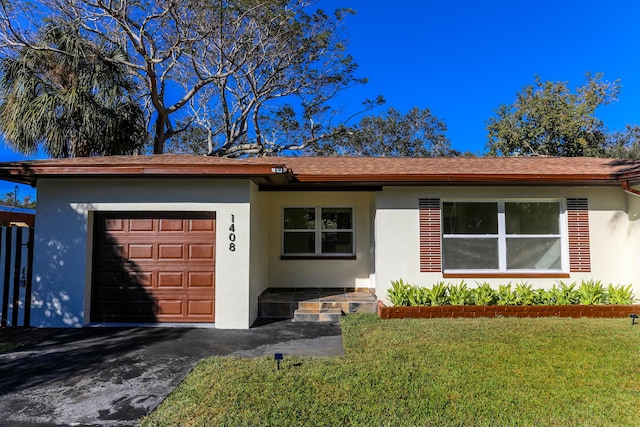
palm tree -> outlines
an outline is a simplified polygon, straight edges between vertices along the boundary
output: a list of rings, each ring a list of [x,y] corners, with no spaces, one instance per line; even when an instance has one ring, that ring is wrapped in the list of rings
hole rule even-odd
[[[123,67],[103,58],[116,59],[123,54],[121,50],[107,46],[98,46],[82,38],[77,28],[68,23],[52,23],[43,27],[40,33],[42,45],[56,45],[57,51],[38,49],[37,44],[22,48],[15,56],[0,59],[0,132],[11,147],[24,154],[32,154],[41,148],[51,157],[76,157],[96,155],[131,154],[139,152],[148,139],[143,112],[134,100],[135,89],[131,80]]]

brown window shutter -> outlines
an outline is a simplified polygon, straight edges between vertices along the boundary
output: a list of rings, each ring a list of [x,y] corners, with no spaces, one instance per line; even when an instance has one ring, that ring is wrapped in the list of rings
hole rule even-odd
[[[420,272],[442,272],[441,244],[441,222],[440,199],[436,198],[429,198],[427,199],[419,199],[419,216],[420,238]]]
[[[567,205],[568,229],[569,255],[570,272],[591,272],[590,257],[589,218],[588,200],[584,198],[567,198]]]

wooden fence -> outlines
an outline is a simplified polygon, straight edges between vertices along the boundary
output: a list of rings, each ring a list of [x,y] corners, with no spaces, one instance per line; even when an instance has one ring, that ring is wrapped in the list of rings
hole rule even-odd
[[[33,252],[33,228],[17,226],[1,226],[0,231],[0,278],[1,282],[0,293],[1,304],[0,309],[0,327],[30,326],[31,284]]]

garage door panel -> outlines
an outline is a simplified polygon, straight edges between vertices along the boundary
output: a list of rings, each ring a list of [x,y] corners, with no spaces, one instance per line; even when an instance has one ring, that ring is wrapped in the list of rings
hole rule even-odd
[[[154,219],[130,219],[129,222],[129,232],[154,232]]]
[[[114,300],[104,300],[100,306],[99,313],[100,317],[100,321],[109,322],[151,322],[155,321],[155,312],[157,311],[155,307],[155,302],[144,300],[134,300],[130,301]]]
[[[123,232],[125,231],[124,226],[125,222],[121,219],[108,219],[102,223],[101,226],[102,229],[107,231],[114,232]]]
[[[148,291],[138,286],[121,286],[115,287],[104,287],[96,291],[96,294],[102,299],[112,301],[153,301]]]
[[[132,212],[130,213],[96,214],[94,245],[94,279],[92,295],[92,321],[145,322],[153,321],[166,322],[213,322],[215,318],[215,215],[198,213],[167,213]]]
[[[189,231],[204,231],[215,232],[215,220],[205,220],[199,219],[201,220],[189,220]]]
[[[129,286],[133,287],[138,286],[151,286],[152,282],[152,272],[148,271],[141,271],[136,263],[129,262],[123,263],[118,263],[114,261],[105,261],[93,267],[97,270],[94,281],[104,286]]]
[[[190,259],[210,260],[214,260],[214,253],[215,253],[213,244],[189,244],[189,255]]]
[[[208,321],[214,313],[214,302],[211,300],[165,300],[159,301],[158,315],[158,319],[164,322],[189,322]]]
[[[189,272],[188,279],[188,287],[190,288],[194,287],[197,288],[214,288],[214,272]]]
[[[125,250],[124,245],[120,244],[100,244],[97,249],[98,251],[98,255],[102,260],[109,259],[122,259],[125,255]]]
[[[145,296],[141,296],[140,298],[131,298],[126,300],[125,304],[126,312],[136,315],[141,314],[152,314],[155,310],[156,301],[152,300]]]
[[[159,260],[168,260],[183,259],[185,253],[183,244],[159,244],[158,247],[159,256],[158,257]]]
[[[175,288],[182,289],[184,282],[184,272],[168,272],[164,271],[158,273],[158,288]]]
[[[128,276],[121,271],[100,271],[97,277],[103,288],[115,287],[119,287],[126,286],[129,280]]]
[[[119,299],[113,300],[103,299],[100,306],[100,314],[104,316],[112,316],[117,315],[119,316],[124,314],[124,308],[121,300]]]
[[[153,288],[153,272],[146,272],[142,271],[140,272],[132,272],[128,274],[130,286],[134,287]]]
[[[154,257],[154,245],[146,243],[144,244],[128,244],[128,259],[133,260],[152,260]]]
[[[189,322],[208,321],[214,314],[214,302],[211,300],[199,300],[162,300],[158,302],[158,319],[164,322]]]
[[[181,232],[185,230],[184,220],[178,219],[162,219],[159,221],[160,227],[160,232]]]
[[[188,301],[188,315],[205,316],[212,315],[213,311],[213,301],[207,300],[197,300],[193,299]]]
[[[105,304],[101,304],[100,307],[103,312],[107,311],[110,313],[125,313],[132,307],[138,307],[142,306],[151,307],[155,304],[155,300],[149,297],[149,294],[138,288],[105,288],[96,293]],[[106,306],[110,309],[105,310]]]
[[[184,311],[184,301],[181,299],[163,299],[158,301],[158,316],[172,316],[183,317],[182,315]]]

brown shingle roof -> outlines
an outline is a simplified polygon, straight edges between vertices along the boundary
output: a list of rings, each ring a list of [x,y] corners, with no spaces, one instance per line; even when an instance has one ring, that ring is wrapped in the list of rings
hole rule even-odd
[[[34,183],[39,177],[64,176],[103,176],[108,175],[131,176],[205,176],[250,177],[262,185],[283,185],[288,183],[311,184],[352,184],[363,185],[402,184],[475,183],[554,183],[617,184],[618,180],[640,179],[640,161],[593,158],[512,157],[391,158],[369,157],[269,157],[246,159],[231,159],[201,156],[179,155],[158,155],[154,156],[122,156],[43,160],[0,164],[0,176],[9,180]],[[283,169],[290,172],[283,175]]]
[[[612,159],[588,158],[515,157],[464,157],[430,158],[330,158],[299,157],[284,160],[285,164],[292,169],[296,177],[301,181],[312,180],[333,180],[338,179],[408,181],[412,180],[449,182],[497,180],[501,181],[522,180],[563,180],[572,181],[577,180],[594,181],[616,179],[622,172],[640,168],[640,161],[623,161]]]

